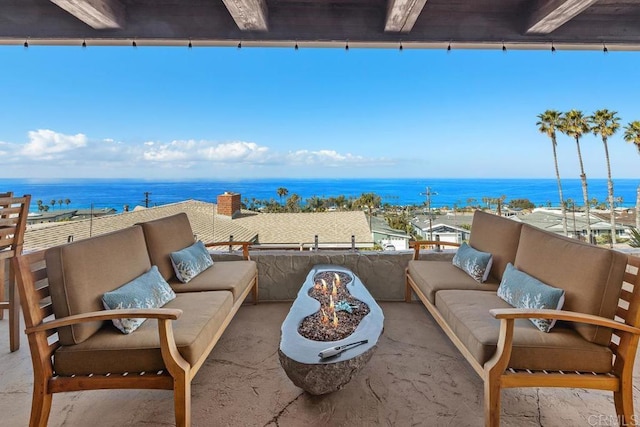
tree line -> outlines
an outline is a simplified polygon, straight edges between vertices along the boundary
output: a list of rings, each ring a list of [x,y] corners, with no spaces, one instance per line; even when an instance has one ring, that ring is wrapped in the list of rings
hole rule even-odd
[[[242,200],[243,208],[250,210],[272,213],[285,212],[293,213],[298,212],[323,212],[329,210],[348,211],[366,209],[371,216],[373,210],[382,206],[381,197],[373,192],[367,193],[363,193],[358,197],[341,195],[334,197],[323,197],[315,196],[305,199],[295,193],[289,194],[288,188],[280,187],[275,191],[279,199],[272,198],[268,199],[246,198]]]
[[[616,242],[614,207],[616,202],[612,178],[608,146],[608,139],[620,130],[620,119],[615,111],[605,109],[597,110],[591,115],[585,115],[582,111],[574,109],[564,113],[554,110],[547,110],[537,116],[539,120],[536,124],[540,132],[546,134],[551,140],[559,196],[562,215],[562,225],[564,234],[568,236],[567,217],[567,206],[574,202],[569,199],[565,200],[563,195],[557,156],[557,131],[575,140],[580,168],[580,175],[583,197],[583,206],[586,216],[587,240],[591,242],[590,209],[590,200],[588,194],[588,187],[587,178],[584,168],[580,143],[581,138],[587,134],[592,133],[596,136],[601,138],[604,148],[604,153],[607,169],[608,206],[610,210],[611,238],[611,246]],[[624,126],[624,140],[635,145],[640,155],[640,121],[633,121]],[[636,203],[636,228],[640,229],[640,184]]]
[[[57,203],[59,205],[59,209],[61,209],[63,204],[66,204],[68,209],[69,204],[72,203],[70,199],[66,198],[65,200],[61,199],[57,200],[53,199],[49,202],[49,204],[45,204],[42,199],[41,201],[40,199],[36,201],[38,210],[40,212],[47,212],[49,209],[49,205],[50,203],[52,210],[56,207],[55,206]]]

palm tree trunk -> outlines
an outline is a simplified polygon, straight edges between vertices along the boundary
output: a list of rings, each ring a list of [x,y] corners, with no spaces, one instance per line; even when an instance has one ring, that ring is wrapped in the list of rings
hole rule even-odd
[[[636,229],[639,230],[640,230],[640,184],[637,189],[636,209]]]
[[[581,174],[580,176],[582,184],[582,188],[584,203],[586,220],[587,236],[587,242],[591,243],[590,211],[588,195],[586,174],[584,172],[583,161],[581,156],[581,152],[579,143],[579,139],[580,138],[576,137],[577,148],[578,152]]]
[[[561,208],[562,216],[562,224],[564,235],[568,236],[567,218],[566,207],[564,202],[561,181],[559,172],[559,168],[557,159],[556,144],[555,137],[552,141],[555,167],[557,182]]]
[[[610,246],[611,248],[616,242],[615,214],[614,207],[614,189],[611,174],[610,161],[608,149],[607,138],[603,136],[603,140],[607,165],[608,177],[608,194],[610,210],[611,237]]]

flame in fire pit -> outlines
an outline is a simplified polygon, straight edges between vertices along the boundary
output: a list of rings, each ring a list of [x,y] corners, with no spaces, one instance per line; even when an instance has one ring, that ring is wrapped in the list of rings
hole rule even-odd
[[[338,325],[338,320],[335,310],[333,314],[333,319],[332,323],[334,327],[337,327]]]

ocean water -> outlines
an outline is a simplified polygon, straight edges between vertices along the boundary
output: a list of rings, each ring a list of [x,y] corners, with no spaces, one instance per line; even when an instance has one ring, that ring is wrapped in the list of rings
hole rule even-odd
[[[150,206],[159,205],[192,199],[215,203],[217,196],[225,191],[241,193],[243,199],[279,199],[276,191],[280,187],[288,188],[289,195],[296,193],[304,200],[313,196],[326,197],[343,195],[357,197],[366,192],[374,192],[382,198],[382,202],[394,205],[425,205],[427,187],[432,192],[431,201],[432,207],[452,206],[456,204],[462,206],[469,204],[469,199],[476,199],[479,204],[483,197],[499,197],[504,194],[507,199],[527,198],[537,205],[558,205],[559,201],[555,179],[355,179],[250,179],[234,181],[205,180],[189,181],[154,181],[123,179],[66,179],[62,180],[0,179],[0,192],[11,191],[18,195],[32,194],[32,211],[38,199],[49,205],[51,200],[70,199],[69,208],[88,208],[92,206],[97,209],[109,207],[121,212],[124,206],[144,205],[145,192],[149,192]],[[623,198],[622,206],[635,206],[636,188],[640,183],[640,179],[614,179],[615,195]],[[582,191],[579,179],[565,179],[563,183],[564,197],[574,199],[577,205],[582,205]],[[607,195],[606,179],[590,179],[588,183],[589,196],[605,202]]]

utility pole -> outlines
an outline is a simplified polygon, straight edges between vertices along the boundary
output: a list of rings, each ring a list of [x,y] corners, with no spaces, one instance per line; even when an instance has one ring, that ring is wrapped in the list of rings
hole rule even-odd
[[[437,195],[437,193],[431,191],[430,187],[426,187],[426,189],[425,193],[420,193],[425,196],[426,196],[426,200],[428,213],[429,221],[429,240],[431,241],[433,240],[432,223],[431,202],[431,196],[433,195]]]
[[[149,196],[153,193],[149,192],[144,192],[145,197],[144,201],[146,209],[147,207],[148,209],[150,201]]]

